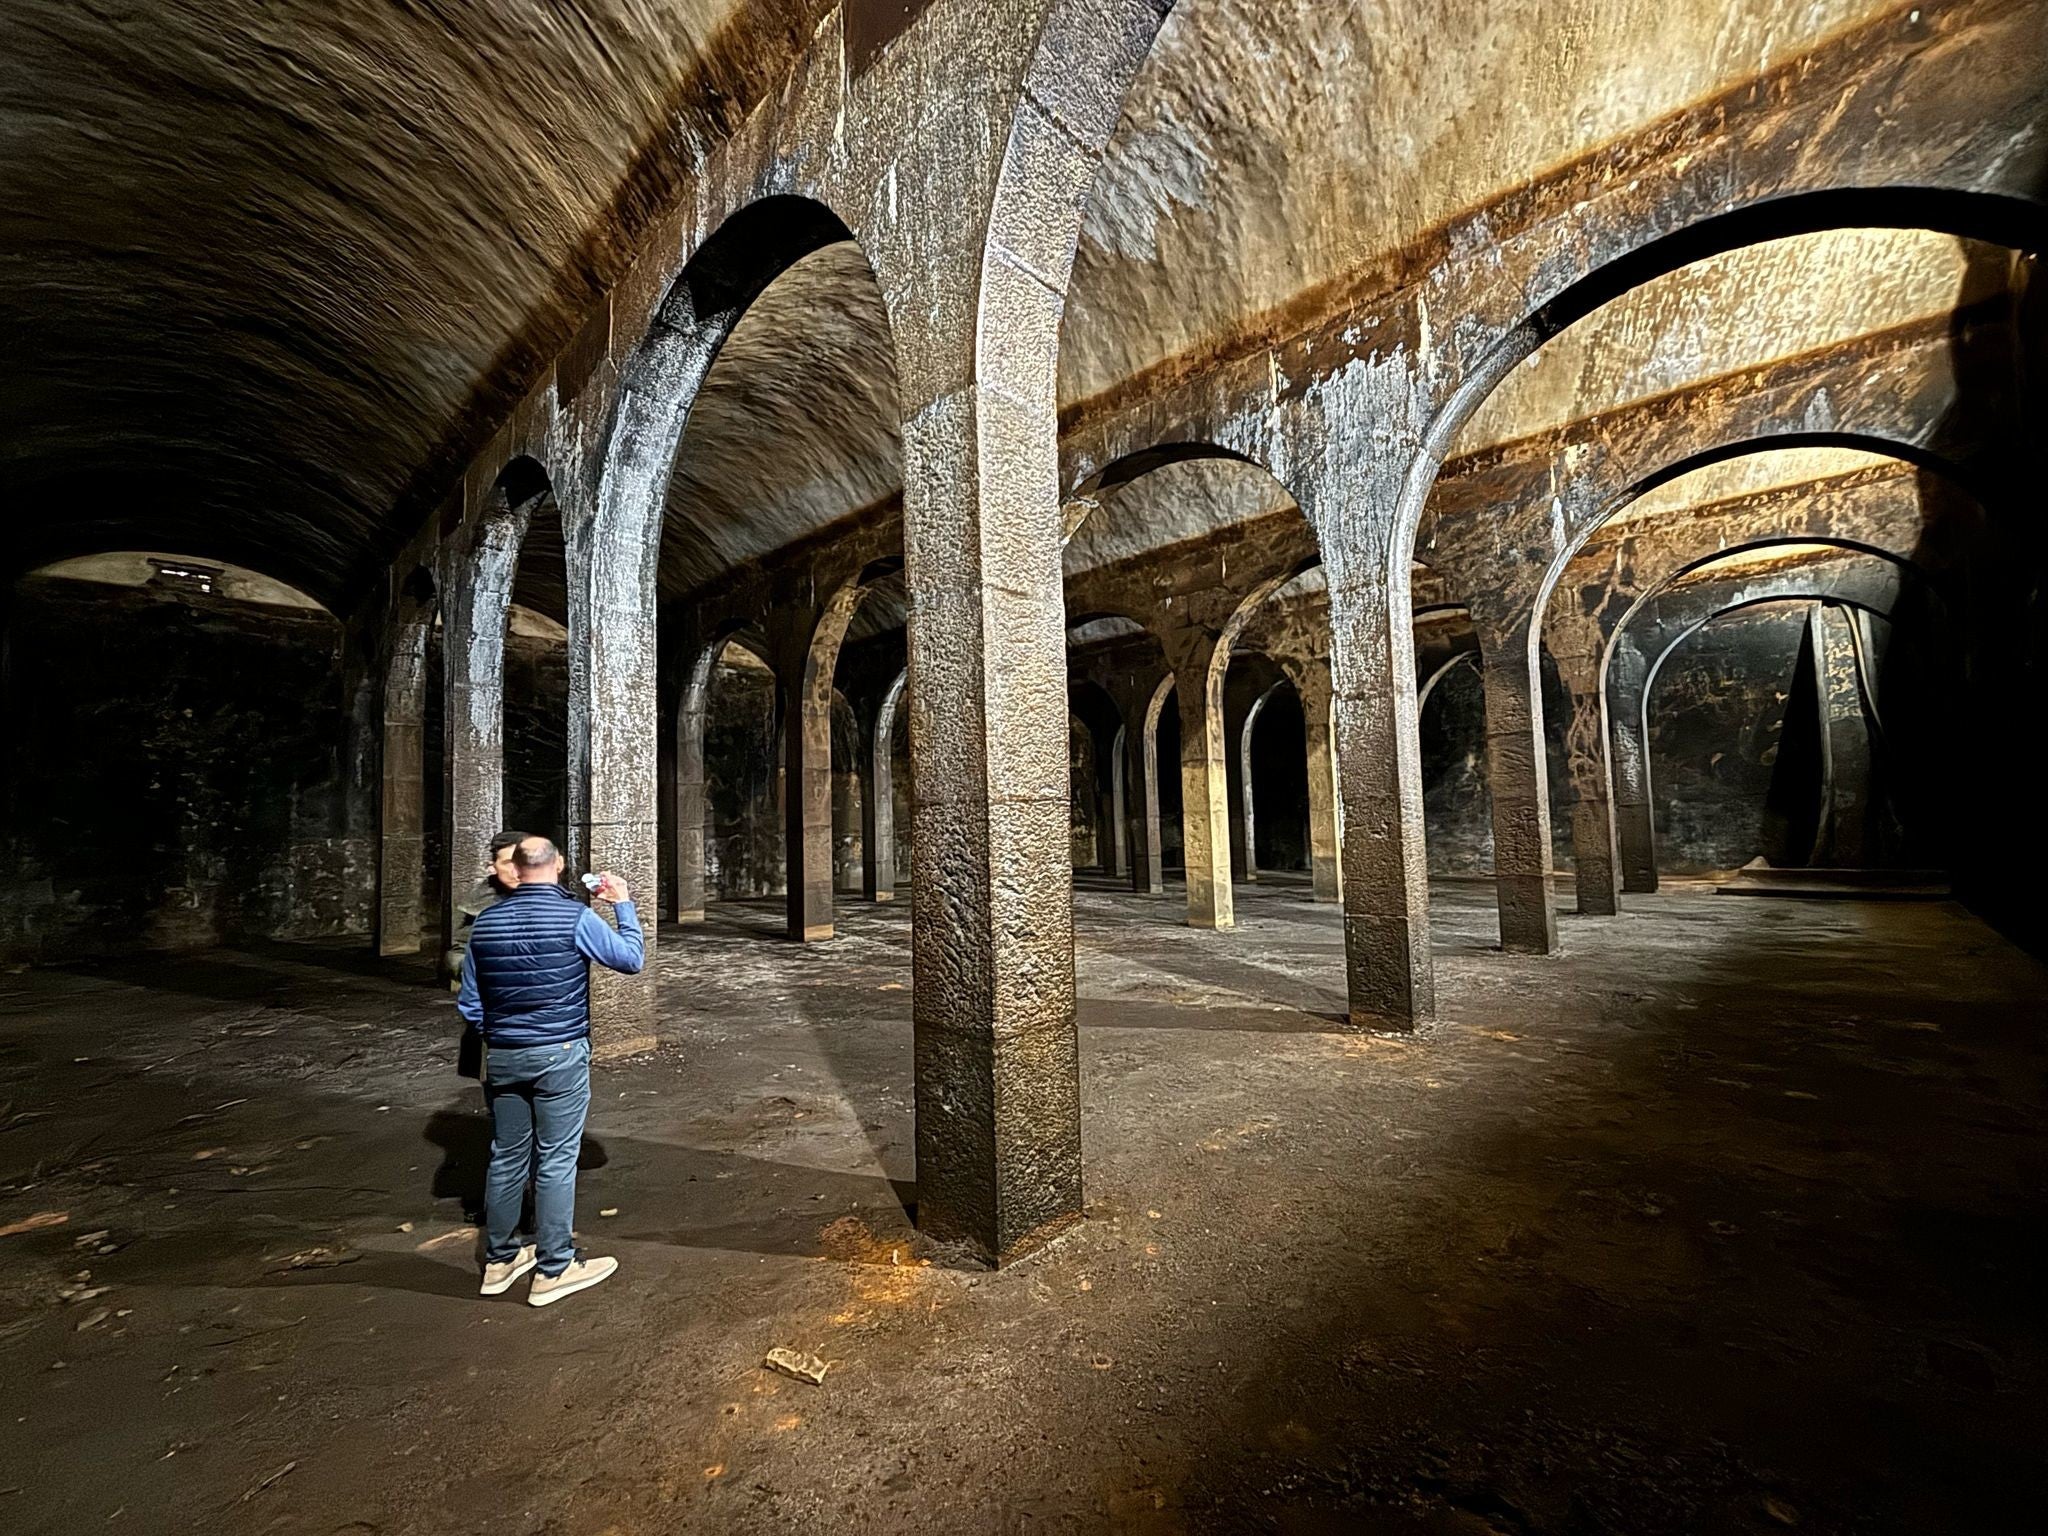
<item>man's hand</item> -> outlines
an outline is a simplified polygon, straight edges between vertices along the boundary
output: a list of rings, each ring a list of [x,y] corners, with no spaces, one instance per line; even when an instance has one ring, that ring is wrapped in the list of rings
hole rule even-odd
[[[608,872],[602,872],[599,877],[599,883],[593,894],[600,899],[616,904],[630,900],[630,891],[627,883],[621,876]]]

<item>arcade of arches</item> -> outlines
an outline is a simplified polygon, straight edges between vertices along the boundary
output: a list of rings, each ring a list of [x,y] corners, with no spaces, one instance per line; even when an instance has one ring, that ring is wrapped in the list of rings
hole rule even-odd
[[[2035,461],[2048,420],[2048,0],[1515,0],[1487,9],[1266,0],[582,0],[550,6],[20,4],[1,19],[0,386],[0,862],[0,1366],[0,1523],[14,1531],[802,1531],[1928,1532],[2003,1528],[2037,1508],[2048,1347],[2035,1304],[2048,1151],[2040,721],[2048,700],[2048,530]],[[597,1095],[583,1155],[579,1241],[623,1260],[616,1282],[546,1316],[477,1300],[474,1226],[490,1124],[457,1062],[447,951],[499,826],[555,835],[573,871],[616,870],[649,920],[646,970],[592,979]],[[777,1344],[832,1362],[815,1388],[761,1370]]]

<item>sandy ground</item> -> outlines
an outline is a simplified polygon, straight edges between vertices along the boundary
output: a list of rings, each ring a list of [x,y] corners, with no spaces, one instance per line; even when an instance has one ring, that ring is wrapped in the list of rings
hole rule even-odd
[[[2048,1133],[2043,971],[1956,906],[1747,899],[1674,889],[1611,919],[1565,918],[1562,957],[1497,955],[1486,888],[1441,887],[1436,940],[1444,1022],[1410,1042],[1341,1033],[1340,928],[1295,882],[1241,889],[1234,935],[1178,927],[1175,902],[1085,886],[1078,901],[1089,1221],[1037,1257],[997,1275],[922,1264],[912,1234],[908,912],[841,900],[841,938],[806,950],[776,940],[772,905],[728,905],[660,950],[671,1036],[657,1060],[600,1074],[578,1218],[585,1247],[624,1260],[614,1282],[545,1311],[475,1297],[473,1204],[488,1136],[475,1087],[454,1076],[453,1008],[418,969],[312,945],[0,977],[0,1229],[52,1212],[65,1220],[0,1237],[0,1531],[427,1533],[1279,1531],[1478,1533],[1964,1532],[2036,1527],[2048,1463],[2042,1224]],[[821,1388],[760,1369],[778,1343],[833,1362]]]

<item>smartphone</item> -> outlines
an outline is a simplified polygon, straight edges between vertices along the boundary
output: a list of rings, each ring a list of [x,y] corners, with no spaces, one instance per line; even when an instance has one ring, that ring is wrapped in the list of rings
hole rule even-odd
[[[602,877],[594,873],[585,873],[580,878],[582,883],[589,892],[596,893],[603,883]]]

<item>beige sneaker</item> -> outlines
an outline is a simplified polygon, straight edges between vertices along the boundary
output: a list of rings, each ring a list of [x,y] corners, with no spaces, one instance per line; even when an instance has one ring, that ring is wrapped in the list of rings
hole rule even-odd
[[[612,1275],[619,1267],[617,1259],[609,1257],[574,1260],[559,1276],[551,1277],[536,1273],[530,1287],[529,1304],[536,1307],[546,1306],[575,1292],[597,1285]]]
[[[522,1247],[513,1260],[485,1265],[480,1292],[482,1296],[497,1296],[509,1290],[516,1280],[534,1269],[537,1263],[537,1246],[530,1244]]]

